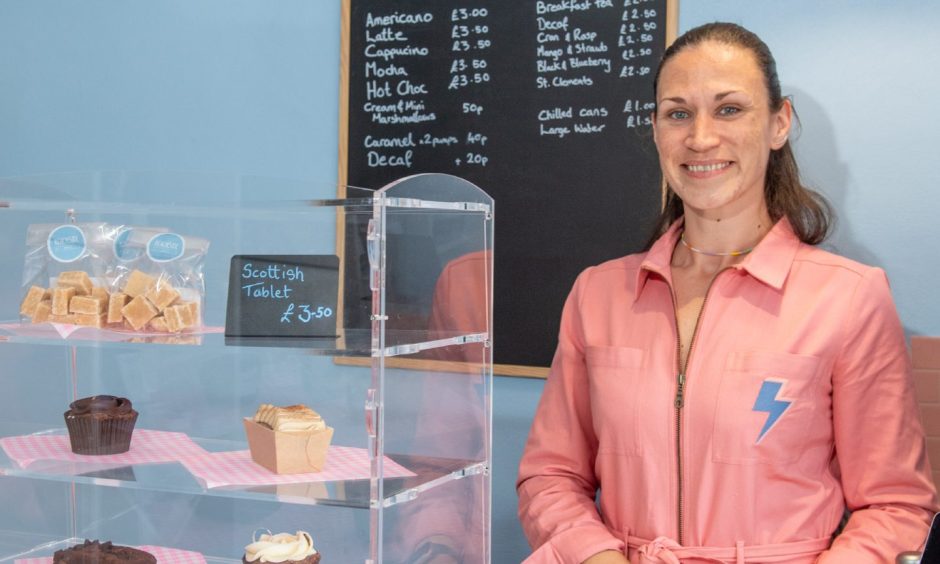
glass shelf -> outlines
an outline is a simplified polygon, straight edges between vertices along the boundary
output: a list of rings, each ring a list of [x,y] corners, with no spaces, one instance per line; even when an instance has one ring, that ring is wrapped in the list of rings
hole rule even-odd
[[[122,465],[84,461],[36,460],[23,469],[0,448],[0,475],[15,477],[172,493],[215,496],[260,501],[273,501],[304,505],[327,505],[363,509],[370,509],[370,479],[365,479],[240,486],[226,486],[207,488],[179,462]],[[387,457],[411,472],[413,477],[385,477],[383,508],[414,500],[423,492],[456,479],[488,472],[486,464],[480,461],[428,457],[418,455],[385,453]],[[245,442],[193,438],[195,443],[210,453],[248,450]],[[65,429],[56,429],[35,434],[65,435]]]
[[[474,202],[443,202],[413,198],[358,198],[303,200],[271,200],[243,201],[226,204],[157,204],[126,202],[117,203],[96,201],[70,200],[53,200],[18,198],[6,198],[0,192],[0,209],[27,212],[60,212],[72,214],[112,214],[166,216],[231,219],[236,216],[246,219],[273,220],[283,221],[286,215],[298,215],[309,214],[313,209],[328,207],[345,208],[347,212],[371,213],[376,205],[396,209],[427,210],[490,213],[490,205]]]
[[[194,331],[188,331],[177,334],[150,334],[47,323],[36,324],[13,322],[0,322],[0,343],[28,344],[58,346],[103,347],[140,344],[259,347],[303,349],[305,353],[326,356],[342,356],[361,357],[380,356],[380,350],[372,347],[372,336],[369,330],[344,330],[339,338],[238,337],[225,337],[223,326],[206,326]],[[429,332],[409,330],[387,330],[386,335],[385,357],[413,354],[426,350],[450,346],[485,342],[488,337],[486,333]]]
[[[434,534],[450,547],[469,547],[486,562],[489,554],[492,361],[493,200],[475,185],[448,175],[413,175],[376,190],[255,177],[179,172],[89,171],[0,179],[0,255],[9,267],[0,278],[0,361],[4,367],[0,437],[6,450],[0,448],[0,498],[13,502],[0,523],[0,564],[21,558],[42,557],[89,537],[131,546],[140,544],[205,550],[207,563],[237,563],[246,540],[261,526],[286,531],[301,523],[320,536],[326,559],[347,562],[404,562],[417,552],[412,543]],[[50,288],[63,271],[85,271],[99,287],[120,288],[120,269],[169,276],[169,268],[150,255],[123,256],[113,245],[121,229],[141,230],[138,240],[167,231],[209,245],[180,287],[200,294],[200,327],[178,333],[133,332],[116,324],[103,329],[25,322],[18,312],[29,287]],[[315,328],[320,337],[226,337],[226,320],[257,319],[229,305],[230,288],[239,281],[234,258],[291,256],[338,258],[336,291],[330,271],[329,305],[337,317]],[[296,476],[293,484],[251,463],[240,421],[262,403],[313,405],[335,429],[326,476]],[[72,457],[61,414],[77,398],[105,394],[131,398],[142,415],[135,431],[137,446],[127,457]],[[88,255],[67,265],[52,262],[46,232],[64,223],[89,226]],[[288,310],[273,306],[263,319]],[[245,332],[262,331],[258,323],[244,326]]]

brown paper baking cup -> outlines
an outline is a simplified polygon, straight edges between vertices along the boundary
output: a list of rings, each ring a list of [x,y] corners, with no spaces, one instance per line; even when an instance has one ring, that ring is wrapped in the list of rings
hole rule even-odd
[[[334,430],[330,427],[320,431],[302,432],[277,432],[248,418],[243,419],[251,457],[254,462],[277,474],[295,474],[321,471],[326,461],[327,454]]]
[[[129,450],[132,433],[139,414],[133,410],[130,415],[125,415],[117,417],[97,418],[90,414],[69,417],[68,411],[65,415],[65,420],[69,435],[72,452],[76,454],[93,455],[122,454]]]

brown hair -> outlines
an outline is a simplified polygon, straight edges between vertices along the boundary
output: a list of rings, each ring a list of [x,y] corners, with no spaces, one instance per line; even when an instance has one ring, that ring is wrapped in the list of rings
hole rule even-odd
[[[798,167],[789,140],[780,149],[771,151],[765,177],[764,195],[770,216],[775,222],[784,216],[788,219],[797,237],[804,243],[815,245],[825,240],[829,234],[834,220],[832,207],[822,195],[802,185]],[[784,103],[774,58],[766,44],[754,33],[736,24],[721,22],[715,22],[696,27],[683,34],[665,51],[654,78],[654,98],[657,92],[660,73],[667,62],[685,48],[712,41],[734,46],[751,51],[763,75],[768,92],[771,110],[778,111]],[[663,210],[656,224],[647,248],[676,220],[683,215],[683,204],[674,191],[666,185],[666,195]]]

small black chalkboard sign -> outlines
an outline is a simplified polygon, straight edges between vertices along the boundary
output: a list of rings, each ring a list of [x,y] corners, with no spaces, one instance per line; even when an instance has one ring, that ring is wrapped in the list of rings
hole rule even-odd
[[[334,255],[236,255],[231,258],[225,337],[272,337],[337,337],[338,257]]]

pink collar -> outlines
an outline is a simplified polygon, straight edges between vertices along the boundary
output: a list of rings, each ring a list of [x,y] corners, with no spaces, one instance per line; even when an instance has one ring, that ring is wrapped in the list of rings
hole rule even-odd
[[[779,220],[746,258],[732,268],[746,272],[756,279],[778,291],[782,289],[801,243],[794,232],[788,220],[784,217]],[[650,248],[637,272],[635,300],[645,286],[650,273],[655,273],[672,285],[670,264],[673,251],[679,239],[684,219],[679,217],[669,228]]]

